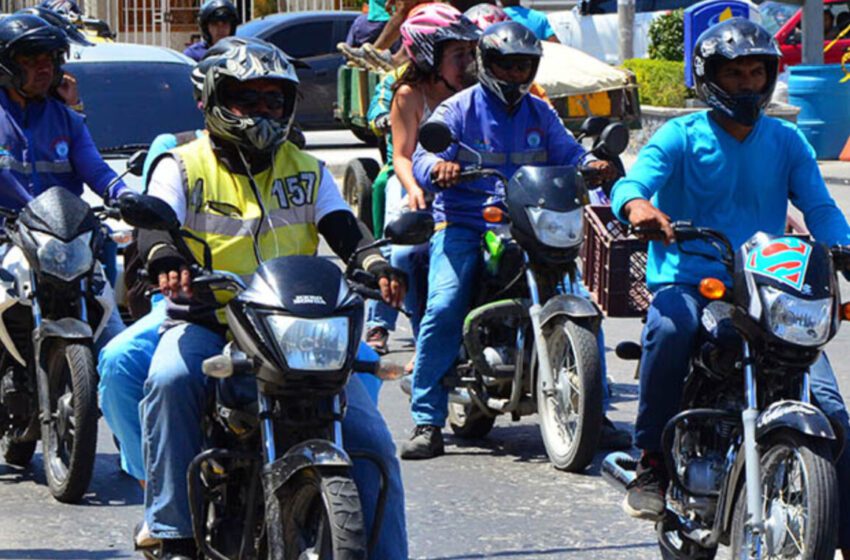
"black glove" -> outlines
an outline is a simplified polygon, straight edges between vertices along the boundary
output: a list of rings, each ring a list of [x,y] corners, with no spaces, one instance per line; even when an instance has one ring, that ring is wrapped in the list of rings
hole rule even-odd
[[[396,279],[402,287],[406,289],[407,285],[407,277],[406,273],[399,269],[391,266],[386,260],[382,259],[375,261],[369,265],[367,272],[374,276],[378,281],[382,278],[386,278],[391,281]]]

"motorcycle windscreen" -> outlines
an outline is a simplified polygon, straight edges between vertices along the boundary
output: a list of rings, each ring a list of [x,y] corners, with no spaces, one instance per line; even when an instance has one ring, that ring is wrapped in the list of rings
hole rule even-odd
[[[98,222],[89,205],[78,196],[63,187],[51,187],[31,201],[21,212],[19,221],[31,230],[49,233],[63,241],[69,242],[81,234],[96,229]]]
[[[833,283],[834,276],[830,252],[825,245],[794,237],[780,236],[758,233],[748,240],[738,252],[736,268],[738,274],[742,273],[758,287],[768,286],[803,299],[817,300],[831,297],[834,288]]]
[[[352,294],[338,266],[328,259],[311,256],[284,256],[262,263],[252,277],[248,288],[237,297],[239,301],[255,307],[283,310],[293,315],[306,318],[317,318],[330,316],[338,309],[351,303]]]

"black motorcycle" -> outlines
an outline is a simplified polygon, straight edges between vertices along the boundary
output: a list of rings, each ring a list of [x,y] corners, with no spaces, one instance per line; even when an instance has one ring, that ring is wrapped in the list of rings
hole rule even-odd
[[[86,491],[92,475],[97,441],[97,379],[93,343],[107,323],[115,304],[113,293],[97,258],[108,233],[101,220],[111,215],[105,208],[94,209],[67,189],[54,186],[32,200],[20,211],[0,209],[0,215],[5,221],[0,241],[4,251],[0,268],[0,401],[0,456],[7,464],[24,467],[30,463],[38,440],[42,441],[46,478],[52,495],[61,502],[77,502]],[[130,159],[126,173],[139,173],[145,153]]]
[[[343,390],[353,371],[377,371],[377,364],[357,362],[356,357],[363,329],[363,297],[380,298],[371,276],[350,266],[344,272],[328,259],[311,256],[284,256],[262,263],[247,283],[232,273],[212,271],[208,245],[203,267],[195,266],[194,288],[230,292],[233,296],[225,308],[232,339],[220,355],[205,360],[203,373],[218,380],[245,375],[255,380],[249,395],[238,395],[227,382],[218,384],[203,425],[209,448],[198,455],[189,466],[189,490],[195,539],[206,557],[215,559],[260,558],[293,560],[307,558],[326,560],[364,559],[377,541],[386,494],[382,487],[376,510],[376,521],[367,540],[357,488],[351,474],[352,458],[372,460],[382,474],[387,471],[380,458],[361,453],[347,453],[343,448],[341,421],[345,412]],[[128,223],[141,228],[166,230],[191,261],[184,237],[203,242],[180,228],[172,209],[154,197],[122,199],[122,215]],[[410,213],[387,228],[387,238],[370,245],[423,243],[431,235],[434,220],[425,213]]]
[[[723,262],[734,281],[730,291],[718,279],[703,279],[699,290],[710,302],[702,312],[700,337],[683,393],[681,412],[668,422],[661,437],[667,471],[670,476],[666,514],[655,524],[662,558],[714,559],[718,544],[731,545],[733,559],[792,558],[831,560],[835,554],[838,499],[834,460],[842,453],[843,435],[812,402],[808,369],[818,360],[825,345],[836,333],[843,314],[835,271],[846,271],[849,263],[847,250],[833,249],[798,238],[756,234],[736,252],[721,232],[677,221],[673,227],[680,251]],[[602,468],[605,479],[622,489],[635,477],[636,461],[622,452],[607,456]],[[620,357],[638,357],[641,349],[632,342],[617,346]]]
[[[576,259],[583,239],[583,207],[588,201],[587,175],[595,174],[590,168],[522,166],[510,180],[496,170],[482,168],[480,153],[460,143],[461,148],[478,157],[480,162],[461,171],[461,180],[491,177],[501,182],[504,194],[495,194],[483,217],[495,226],[485,234],[482,249],[484,268],[463,328],[463,342],[455,374],[443,380],[453,388],[449,398],[449,423],[455,435],[464,438],[481,438],[490,431],[498,414],[510,414],[514,420],[539,411],[541,434],[550,460],[558,469],[581,471],[590,463],[598,447],[603,417],[601,372],[597,336],[603,315],[592,301],[570,293],[568,285],[577,281]],[[592,152],[600,158],[616,160],[628,142],[628,133],[622,125],[598,119],[586,121],[583,134],[598,137]],[[422,126],[418,138],[425,149],[438,154],[457,141],[443,123],[429,122]],[[401,386],[410,392],[409,382]]]

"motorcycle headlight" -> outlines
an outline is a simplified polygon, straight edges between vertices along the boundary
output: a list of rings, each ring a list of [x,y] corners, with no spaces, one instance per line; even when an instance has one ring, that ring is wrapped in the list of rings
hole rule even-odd
[[[832,316],[831,312],[832,299],[805,300],[769,286],[762,286],[760,289],[768,327],[774,335],[785,341],[802,346],[810,346],[815,347],[825,344],[828,339]]]
[[[579,245],[582,240],[583,212],[580,208],[567,212],[558,212],[537,207],[526,207],[526,212],[538,240],[545,245],[557,248],[571,248]]]
[[[266,316],[266,321],[280,350],[283,354],[290,368],[302,370],[330,371],[342,369],[348,353],[349,319],[345,317],[337,317],[321,319],[306,319],[276,315]]]
[[[66,243],[44,232],[30,231],[38,245],[37,257],[41,271],[45,273],[66,281],[69,281],[82,274],[91,268],[93,257],[91,247],[92,231],[87,232]]]

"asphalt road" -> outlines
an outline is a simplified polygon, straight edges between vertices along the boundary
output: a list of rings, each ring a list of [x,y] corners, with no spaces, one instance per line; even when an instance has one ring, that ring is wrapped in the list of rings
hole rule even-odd
[[[652,524],[632,520],[620,511],[621,495],[604,483],[598,475],[599,455],[587,473],[579,475],[562,473],[549,466],[535,421],[534,416],[515,423],[501,417],[486,441],[460,442],[448,437],[447,455],[428,462],[403,462],[411,558],[434,560],[499,559],[653,559],[658,557]],[[64,505],[52,500],[46,487],[39,452],[28,470],[20,471],[0,464],[0,560],[26,558],[92,560],[133,557],[130,534],[142,515],[142,492],[135,481],[119,472],[116,452],[105,424],[101,422],[97,464],[90,491],[80,505]],[[609,375],[614,379],[614,404],[609,417],[629,429],[635,413],[637,393],[633,364],[618,360],[608,348]],[[395,382],[385,384],[381,394],[381,407],[398,443],[405,438],[412,424],[407,409],[407,400]],[[307,138],[329,163],[352,157],[347,135],[340,133],[323,133]],[[850,391],[850,363],[843,352],[850,341],[850,329],[846,329],[828,346],[844,392]],[[639,336],[641,324],[636,320],[611,319],[603,324],[609,346]],[[390,358],[403,365],[410,358],[411,334],[407,323],[401,320],[391,342]],[[850,210],[850,187],[833,187],[833,193],[845,211]]]

